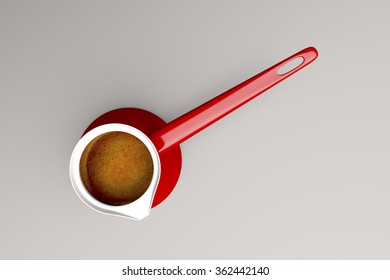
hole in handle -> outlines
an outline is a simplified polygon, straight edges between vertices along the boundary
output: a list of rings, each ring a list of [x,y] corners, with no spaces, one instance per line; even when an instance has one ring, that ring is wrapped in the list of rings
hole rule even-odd
[[[304,62],[304,58],[299,56],[289,61],[284,64],[277,70],[277,74],[279,75],[283,75],[288,73],[289,72],[293,70],[299,66]]]

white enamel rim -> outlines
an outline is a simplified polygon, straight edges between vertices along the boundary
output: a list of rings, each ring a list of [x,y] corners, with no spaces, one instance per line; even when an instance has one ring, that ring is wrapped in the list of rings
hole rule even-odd
[[[69,169],[71,182],[75,191],[82,201],[86,203],[91,208],[102,213],[125,217],[136,220],[140,220],[148,216],[150,213],[153,200],[160,176],[160,161],[158,153],[154,145],[148,137],[141,131],[131,126],[117,123],[112,123],[110,124],[102,125],[93,129],[84,135],[78,142],[75,147],[71,156]],[[151,154],[154,170],[150,186],[140,198],[133,202],[125,205],[117,206],[108,205],[101,202],[96,199],[87,191],[82,182],[79,169],[80,167],[80,158],[86,146],[96,137],[104,133],[112,132],[117,131],[128,133],[140,139],[146,146]]]

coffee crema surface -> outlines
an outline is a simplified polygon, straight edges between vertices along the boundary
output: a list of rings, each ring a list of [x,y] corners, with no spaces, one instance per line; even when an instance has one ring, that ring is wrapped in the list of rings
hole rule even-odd
[[[151,155],[148,149],[143,142],[133,135],[123,132],[115,131],[102,134],[92,140],[84,150],[80,160],[80,173],[83,184],[92,196],[103,203],[111,205],[122,205],[130,203],[141,197],[147,190],[151,182],[153,174],[153,163]]]

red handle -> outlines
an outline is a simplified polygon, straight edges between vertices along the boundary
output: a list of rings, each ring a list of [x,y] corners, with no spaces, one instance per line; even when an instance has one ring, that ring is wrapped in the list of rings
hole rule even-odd
[[[306,66],[312,62],[317,58],[318,54],[317,50],[313,47],[309,47],[289,57],[273,66],[238,85],[214,98],[169,123],[150,137],[156,147],[158,152],[161,153],[179,144],[223,117],[244,104],[285,79]],[[278,71],[282,66],[299,57],[303,58],[303,62],[288,72],[279,74]]]

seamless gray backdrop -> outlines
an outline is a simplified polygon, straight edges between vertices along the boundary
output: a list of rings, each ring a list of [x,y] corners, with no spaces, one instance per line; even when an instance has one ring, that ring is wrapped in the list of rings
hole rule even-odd
[[[390,255],[390,171],[390,96],[389,77],[390,47],[388,1],[216,1],[91,1],[12,1],[0,0],[0,145],[1,199],[0,259],[304,259],[388,259]],[[149,110],[169,121],[307,46],[315,46],[320,53],[317,61],[204,131],[182,144],[183,166],[181,177],[172,195],[145,220],[137,222],[98,213],[85,206],[72,189],[68,173],[70,155],[81,134],[91,121],[104,112],[121,107],[136,107]]]

